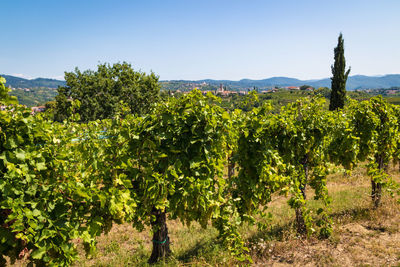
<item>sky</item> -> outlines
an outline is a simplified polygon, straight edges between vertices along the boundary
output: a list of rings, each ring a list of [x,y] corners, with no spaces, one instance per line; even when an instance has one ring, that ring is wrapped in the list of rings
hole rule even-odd
[[[0,73],[29,78],[41,77],[63,79],[64,71],[95,69],[99,63],[129,62],[133,68],[147,73],[153,71],[163,80],[183,79],[187,80],[212,79],[240,80],[244,78],[261,79],[277,76],[284,76],[302,79],[316,79],[330,77],[333,60],[333,50],[337,43],[338,34],[343,33],[347,65],[351,67],[351,74],[373,75],[400,74],[400,0],[394,0],[199,0],[20,0],[1,0],[0,5]]]

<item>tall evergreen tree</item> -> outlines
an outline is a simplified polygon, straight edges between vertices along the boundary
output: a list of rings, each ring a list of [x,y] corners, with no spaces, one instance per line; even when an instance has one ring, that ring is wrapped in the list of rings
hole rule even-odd
[[[344,106],[346,91],[346,83],[348,76],[350,72],[350,68],[345,72],[346,64],[344,54],[344,41],[341,32],[338,39],[338,44],[334,51],[334,59],[335,61],[333,66],[331,66],[332,70],[333,77],[331,79],[331,90],[332,88],[330,100],[329,110],[334,110],[345,107]]]

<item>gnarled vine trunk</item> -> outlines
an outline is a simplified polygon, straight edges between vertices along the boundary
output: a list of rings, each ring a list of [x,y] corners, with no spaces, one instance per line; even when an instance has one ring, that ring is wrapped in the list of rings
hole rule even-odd
[[[372,189],[372,193],[371,195],[374,207],[374,208],[378,208],[380,204],[381,200],[382,190],[382,184],[378,183],[374,182],[376,181],[371,180]]]
[[[297,231],[298,233],[303,235],[307,233],[304,217],[302,209],[304,207],[299,207],[295,209],[296,217],[296,221]],[[308,156],[305,156],[304,160],[303,158],[303,165],[305,177],[305,180],[303,184],[302,185],[301,183],[299,188],[301,192],[302,196],[305,201],[306,197],[306,187],[308,179]]]
[[[167,257],[171,254],[170,246],[170,242],[168,234],[168,230],[166,222],[166,212],[155,208],[153,208],[152,215],[156,216],[155,217],[155,221],[151,223],[153,231],[153,247],[151,256],[148,262],[151,264],[158,262],[158,261]]]
[[[296,217],[296,221],[297,231],[298,233],[303,235],[306,234],[307,231],[303,214],[302,207],[299,207],[295,209]],[[303,198],[306,199],[305,190],[305,185],[300,188]]]
[[[375,209],[379,207],[381,201],[382,191],[382,184],[373,180],[371,180],[372,191],[371,194],[372,201]],[[382,156],[378,156],[377,155],[376,160],[378,164],[378,168],[381,172],[383,170],[387,171],[387,167],[384,166],[383,162],[383,158]]]

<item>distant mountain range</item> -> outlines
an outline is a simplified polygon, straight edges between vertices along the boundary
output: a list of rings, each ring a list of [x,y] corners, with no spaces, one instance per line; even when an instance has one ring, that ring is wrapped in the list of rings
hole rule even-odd
[[[27,79],[22,78],[9,75],[5,75],[1,74],[0,75],[6,79],[6,86],[9,86],[13,88],[38,88],[36,87],[52,88],[56,89],[59,86],[64,86],[66,85],[65,81],[63,81],[52,79],[45,78]]]
[[[260,88],[278,86],[278,87],[293,86],[309,85],[316,88],[321,87],[331,87],[331,80],[328,78],[317,80],[302,80],[286,77],[273,77],[267,79],[259,80],[243,79],[239,81],[223,80],[213,80],[209,79],[193,81],[183,80],[176,80],[172,82],[193,83],[201,83],[205,82],[209,84],[216,85],[222,84],[234,88],[250,88],[255,86]],[[347,90],[383,88],[400,87],[400,74],[389,74],[391,75],[377,76],[371,76],[357,75],[349,77],[347,83]],[[65,81],[55,80],[56,79],[39,78],[31,80],[8,75],[0,75],[7,79],[6,85],[15,88],[33,88],[37,87],[56,88],[59,86],[65,86]],[[162,83],[171,82],[173,81],[161,81]]]
[[[193,82],[204,82],[217,85],[221,84],[229,86],[236,87],[250,88],[255,86],[260,88],[267,87],[280,86],[278,87],[295,86],[308,85],[312,86],[316,88],[321,87],[331,87],[331,79],[329,78],[322,79],[316,80],[300,80],[295,78],[283,77],[273,77],[268,79],[258,80],[243,79],[239,81],[219,80],[214,80],[207,79]],[[377,76],[372,76],[358,75],[350,76],[347,81],[346,86],[347,90],[368,89],[398,87],[400,86],[400,74],[389,74],[391,75]]]

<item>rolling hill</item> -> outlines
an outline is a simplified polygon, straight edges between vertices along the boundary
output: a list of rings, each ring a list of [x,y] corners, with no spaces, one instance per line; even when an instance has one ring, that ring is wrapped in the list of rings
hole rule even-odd
[[[179,83],[188,83],[199,84],[204,82],[213,85],[218,86],[221,84],[232,87],[232,89],[250,88],[255,86],[260,88],[278,86],[278,87],[293,86],[300,86],[306,84],[316,88],[321,87],[330,87],[331,83],[330,78],[315,80],[303,80],[287,77],[273,77],[261,80],[243,79],[238,81],[226,80],[216,80],[208,79],[191,81],[187,80],[161,81],[163,83],[174,82],[174,84]],[[388,74],[390,75],[378,76],[355,75],[349,77],[347,83],[347,90],[385,88],[396,87],[400,87],[400,74]],[[38,78],[30,80],[9,75],[0,75],[7,79],[6,85],[15,88],[36,88],[40,87],[47,88],[56,88],[59,86],[65,86],[65,81],[43,78]],[[172,90],[175,88],[167,88]]]
[[[317,88],[320,87],[331,87],[331,82],[330,78],[321,79],[317,80],[302,80],[293,78],[285,77],[273,77],[266,79],[258,80],[244,79],[237,81],[215,80],[201,80],[197,82],[205,82],[211,84],[222,84],[235,87],[266,87],[277,86],[281,87],[290,86],[300,86],[306,84]],[[347,86],[347,90],[366,89],[385,88],[396,87],[400,86],[400,74],[389,74],[391,75],[378,76],[374,76],[356,75],[348,77]]]
[[[1,74],[0,75],[6,79],[6,86],[9,86],[13,88],[36,88],[40,87],[47,88],[58,88],[58,86],[65,86],[65,81],[63,81],[52,79],[45,78],[27,79],[22,78],[9,75],[5,75]]]

